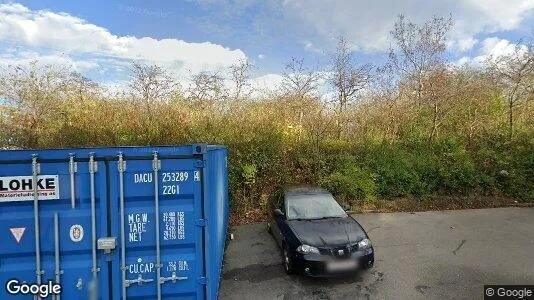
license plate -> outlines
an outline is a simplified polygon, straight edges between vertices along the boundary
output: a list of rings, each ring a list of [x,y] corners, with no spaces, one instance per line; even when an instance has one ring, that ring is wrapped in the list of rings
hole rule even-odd
[[[356,260],[349,260],[345,261],[334,261],[328,262],[327,266],[327,270],[335,272],[336,271],[345,271],[355,269],[357,268],[358,264]]]

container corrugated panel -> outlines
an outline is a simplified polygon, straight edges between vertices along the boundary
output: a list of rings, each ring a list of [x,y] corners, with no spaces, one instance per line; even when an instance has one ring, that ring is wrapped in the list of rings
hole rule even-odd
[[[60,283],[63,299],[217,299],[229,214],[228,189],[227,149],[223,147],[200,144],[176,147],[129,147],[84,149],[0,151],[0,267],[0,281],[4,286],[12,279],[28,283]],[[0,300],[13,296],[3,287],[0,291]],[[19,295],[19,299],[33,299],[31,295]]]

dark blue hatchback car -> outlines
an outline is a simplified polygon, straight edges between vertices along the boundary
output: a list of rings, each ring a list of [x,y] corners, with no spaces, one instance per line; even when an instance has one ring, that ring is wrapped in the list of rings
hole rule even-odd
[[[330,276],[351,273],[355,271],[372,267],[374,263],[374,250],[367,234],[358,222],[347,214],[330,193],[323,189],[312,187],[293,187],[282,190],[276,197],[277,207],[273,213],[273,220],[269,223],[268,228],[282,250],[283,264],[287,273],[299,273],[310,276]]]

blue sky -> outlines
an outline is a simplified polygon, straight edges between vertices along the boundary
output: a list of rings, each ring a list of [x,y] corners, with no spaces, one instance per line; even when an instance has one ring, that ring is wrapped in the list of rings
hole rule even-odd
[[[333,0],[198,0],[166,1],[81,1],[42,0],[34,1],[0,2],[0,65],[23,64],[35,59],[48,63],[68,64],[97,81],[104,83],[120,82],[127,79],[127,69],[132,60],[140,60],[164,66],[181,78],[203,70],[223,70],[240,59],[247,59],[255,65],[254,77],[267,76],[275,81],[283,71],[285,63],[292,57],[304,58],[309,65],[324,68],[328,65],[328,52],[335,48],[335,38],[340,35],[347,37],[359,62],[381,64],[391,43],[388,35],[397,15],[402,13],[415,22],[421,22],[435,15],[444,16],[452,15],[456,22],[449,36],[448,56],[455,62],[474,63],[491,54],[498,55],[512,51],[519,38],[534,34],[534,0],[436,0],[432,1],[414,0],[399,1]]]

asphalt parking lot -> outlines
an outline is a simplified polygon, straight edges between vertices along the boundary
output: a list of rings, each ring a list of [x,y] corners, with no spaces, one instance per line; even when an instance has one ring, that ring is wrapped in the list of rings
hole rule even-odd
[[[235,238],[229,244],[226,253],[219,299],[483,299],[483,284],[534,284],[534,208],[499,208],[495,209],[407,213],[353,214],[368,232],[375,248],[375,266],[370,270],[351,277],[328,279],[309,278],[296,275],[289,276],[284,273],[280,252],[273,238],[267,233],[265,222],[231,228]]]

